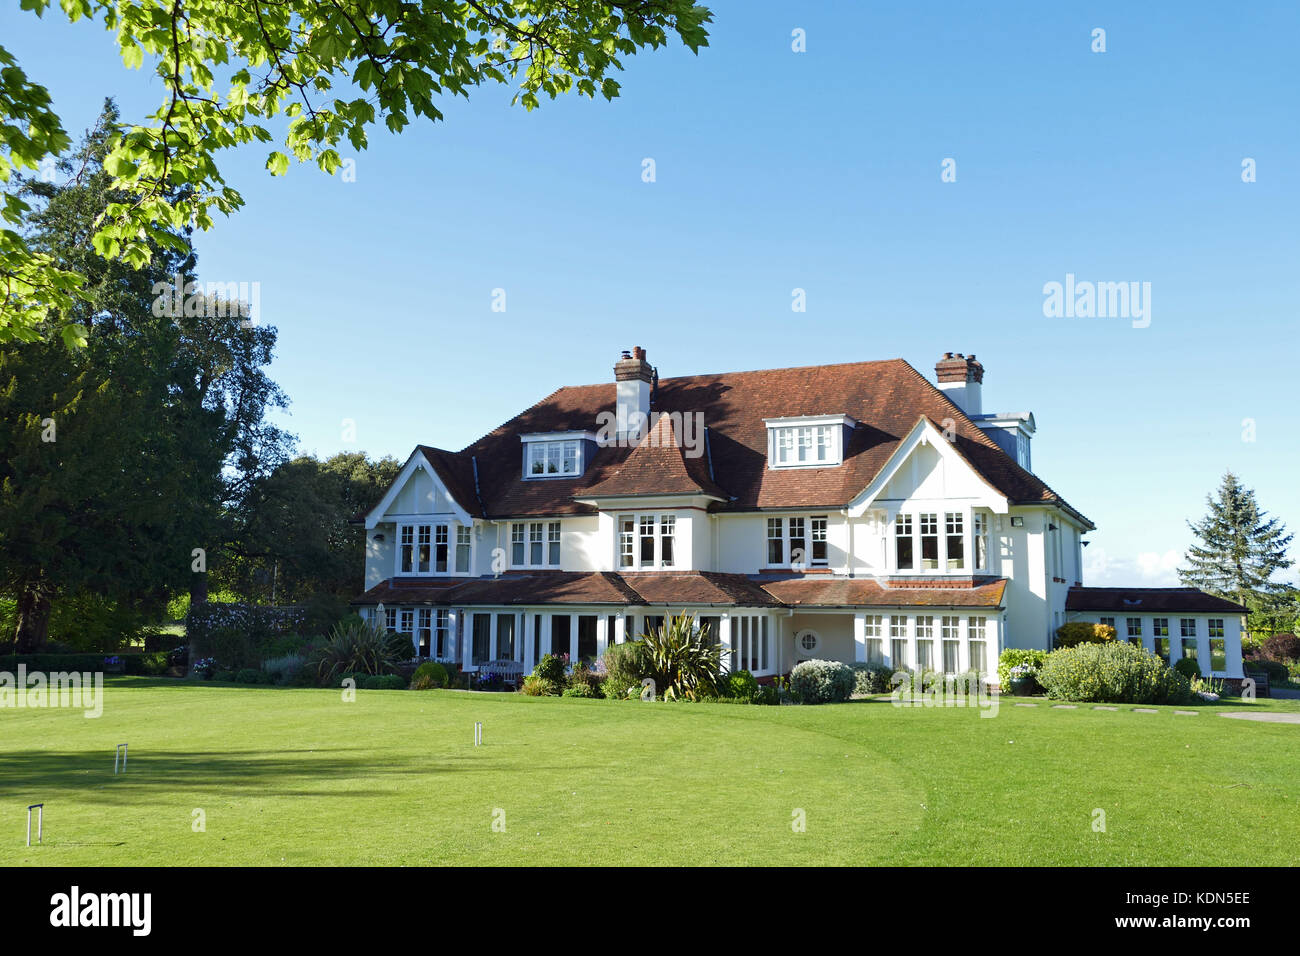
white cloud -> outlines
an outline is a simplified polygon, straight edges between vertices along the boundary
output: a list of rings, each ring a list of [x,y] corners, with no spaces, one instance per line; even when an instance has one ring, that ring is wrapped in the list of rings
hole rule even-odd
[[[1141,552],[1133,556],[1114,556],[1098,545],[1094,544],[1084,551],[1084,582],[1085,586],[1110,587],[1149,587],[1178,586],[1176,570],[1183,558],[1181,552],[1172,549],[1165,552]]]

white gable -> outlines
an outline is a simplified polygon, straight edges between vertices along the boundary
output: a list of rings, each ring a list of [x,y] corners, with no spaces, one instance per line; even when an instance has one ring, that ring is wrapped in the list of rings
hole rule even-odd
[[[870,485],[849,504],[849,516],[859,517],[872,508],[884,509],[891,517],[905,501],[922,500],[968,501],[977,506],[988,508],[998,513],[1006,513],[1009,505],[1004,496],[990,485],[955,448],[939,429],[925,418],[917,423]]]
[[[421,452],[417,451],[409,460],[382,500],[366,517],[366,528],[373,528],[380,523],[415,516],[445,516],[454,517],[463,524],[473,525],[471,517],[456,503]]]

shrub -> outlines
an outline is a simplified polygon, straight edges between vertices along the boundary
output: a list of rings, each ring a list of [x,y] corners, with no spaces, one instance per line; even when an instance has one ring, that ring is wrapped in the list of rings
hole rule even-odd
[[[1085,644],[1052,652],[1041,667],[1037,678],[1051,698],[1089,702],[1185,704],[1192,700],[1190,683],[1186,677],[1165,665],[1163,661],[1148,651],[1125,642],[1110,642],[1105,644]]]
[[[684,613],[670,618],[661,626],[652,630],[641,639],[647,673],[665,700],[680,698],[692,700],[718,696],[723,674],[722,647],[709,641],[696,625],[695,616]]]
[[[750,704],[760,695],[759,684],[748,670],[739,670],[730,673],[727,677],[724,692],[724,697],[738,703]]]
[[[263,661],[262,670],[276,683],[288,683],[293,680],[306,662],[306,655],[290,653],[283,656]]]
[[[858,695],[873,695],[887,692],[891,689],[893,670],[881,664],[865,663],[855,663],[852,667],[855,679],[854,693]]]
[[[412,676],[411,689],[423,689],[440,688],[448,686],[448,674],[446,669],[441,663],[434,661],[426,661],[418,665]],[[422,685],[417,687],[417,681]]]
[[[606,675],[605,679],[601,684],[601,689],[604,696],[612,699],[625,699],[634,688],[639,696],[642,678],[648,673],[643,643],[638,640],[621,644],[610,645],[601,661]]]
[[[999,655],[998,670],[999,684],[1003,692],[1009,691],[1012,678],[1011,670],[1016,667],[1027,666],[1026,676],[1035,677],[1038,670],[1047,658],[1048,651],[1013,648],[1007,648]]]
[[[1274,683],[1287,681],[1289,673],[1287,665],[1281,662],[1267,658],[1257,656],[1247,659],[1244,663],[1245,670],[1262,671],[1268,675],[1270,683]]]
[[[187,638],[196,656],[215,658],[223,667],[240,669],[256,666],[265,655],[261,650],[273,639],[299,630],[303,615],[298,608],[278,608],[244,604],[209,602],[190,607],[186,617]]]
[[[566,683],[566,662],[564,658],[551,654],[545,654],[533,669],[533,675],[549,682],[557,688],[563,688]]]
[[[396,662],[393,657],[388,633],[370,622],[358,621],[336,625],[325,644],[320,650],[317,668],[320,679],[328,681],[336,675],[346,672],[376,675],[393,672]]]
[[[1189,680],[1189,682],[1194,678],[1199,678],[1201,674],[1199,663],[1193,659],[1184,657],[1179,659],[1173,666],[1175,671]]]
[[[815,659],[801,662],[794,667],[790,676],[791,690],[797,700],[805,704],[816,704],[849,701],[855,685],[855,674],[848,665],[838,662]]]
[[[269,683],[271,676],[256,668],[243,668],[236,672],[234,679],[236,683],[255,684],[260,684]]]
[[[534,674],[525,677],[520,686],[520,692],[528,696],[556,696],[558,692],[555,684],[546,678],[539,677]]]
[[[358,680],[358,687],[370,690],[405,690],[408,683],[398,674],[385,674],[381,675],[367,674],[361,676]]]
[[[602,676],[582,663],[578,663],[573,668],[568,678],[568,687],[586,686],[592,693],[587,696],[602,697],[601,689]]]
[[[1116,630],[1113,626],[1096,623],[1077,621],[1067,623],[1058,628],[1056,632],[1055,649],[1074,647],[1084,643],[1105,643],[1116,639]]]
[[[205,680],[215,679],[216,669],[217,665],[215,660],[211,658],[201,658],[195,662],[194,666],[190,672],[192,676]]]
[[[213,673],[212,681],[230,683],[235,682],[237,676],[235,671],[226,670]]]
[[[588,684],[576,684],[569,687],[564,690],[562,696],[574,698],[594,698],[598,697],[598,691]]]
[[[393,662],[404,662],[412,660],[416,655],[412,635],[407,633],[399,633],[395,632],[387,636],[388,649]]]
[[[1279,633],[1271,636],[1263,642],[1260,651],[1261,656],[1274,661],[1285,662],[1300,660],[1300,638],[1293,634],[1287,633]]]

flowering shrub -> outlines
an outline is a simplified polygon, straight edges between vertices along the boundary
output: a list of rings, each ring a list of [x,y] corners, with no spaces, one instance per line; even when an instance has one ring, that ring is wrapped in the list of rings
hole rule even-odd
[[[1116,630],[1113,626],[1087,622],[1070,622],[1059,627],[1056,632],[1055,649],[1073,647],[1083,643],[1103,643],[1115,640],[1116,636]]]
[[[998,670],[999,683],[1003,691],[1008,691],[1013,677],[1029,677],[1036,678],[1038,670],[1047,658],[1048,651],[1014,648],[1004,649],[999,657]],[[1013,668],[1023,667],[1016,675],[1012,673]]]
[[[791,693],[802,704],[817,704],[848,701],[853,692],[855,684],[855,672],[847,665],[839,662],[815,659],[801,662],[794,667],[790,676]]]
[[[203,680],[211,680],[216,670],[216,659],[207,656],[196,661],[191,673]]]
[[[278,608],[244,604],[208,602],[192,606],[186,616],[187,637],[196,656],[216,658],[223,667],[237,669],[256,666],[260,661],[260,648],[273,638],[299,630],[303,621],[303,612],[298,608]]]
[[[1277,633],[1265,640],[1260,649],[1261,655],[1266,658],[1285,663],[1300,660],[1300,638],[1293,634],[1287,633]]]
[[[894,670],[881,664],[855,663],[852,667],[855,678],[855,684],[854,693],[858,695],[871,695],[889,692]]]
[[[1184,704],[1192,702],[1190,681],[1148,651],[1125,642],[1110,642],[1105,644],[1086,644],[1051,652],[1036,676],[1051,698],[1089,702]]]

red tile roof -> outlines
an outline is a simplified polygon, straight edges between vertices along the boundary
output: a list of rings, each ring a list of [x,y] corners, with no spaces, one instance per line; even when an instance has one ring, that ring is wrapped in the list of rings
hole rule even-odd
[[[708,475],[702,434],[698,436],[698,450],[685,448],[685,436],[681,435],[671,416],[662,413],[636,447],[624,459],[608,465],[599,480],[587,487],[583,494],[594,498],[655,495],[710,495],[726,500],[727,496]]]
[[[997,608],[1002,606],[1006,585],[1006,579],[992,580],[973,587],[886,587],[871,579],[790,578],[786,580],[763,583],[766,590],[785,606],[862,607],[974,607]]]
[[[1214,612],[1233,613],[1249,613],[1247,608],[1235,602],[1209,594],[1196,588],[1184,587],[1162,588],[1127,588],[1073,587],[1067,593],[1066,610],[1082,612],[1104,611],[1142,613]]]
[[[436,584],[388,579],[357,598],[353,604],[428,604],[468,606],[559,605],[669,606],[704,605],[748,607],[1001,607],[1006,585],[1005,579],[992,580],[969,587],[890,588],[870,579],[827,578],[823,576],[764,581],[743,575],[712,572],[638,572],[634,573],[542,571],[533,573],[509,573],[496,578],[454,579]]]
[[[456,487],[454,497],[472,514],[491,517],[591,513],[593,507],[574,501],[599,489],[632,489],[632,493],[691,485],[716,490],[731,500],[717,507],[731,510],[842,507],[867,487],[923,415],[943,429],[950,419],[955,447],[980,475],[1014,504],[1053,503],[1074,510],[1040,479],[1023,469],[928,380],[903,359],[660,379],[653,398],[652,412],[702,413],[707,433],[707,455],[699,459],[663,455],[661,449],[602,447],[594,454],[583,476],[567,479],[526,480],[522,475],[521,434],[598,429],[598,415],[615,407],[615,383],[561,388],[458,453],[437,452]],[[842,466],[802,469],[767,469],[767,434],[764,419],[845,413],[858,423],[848,441]]]

